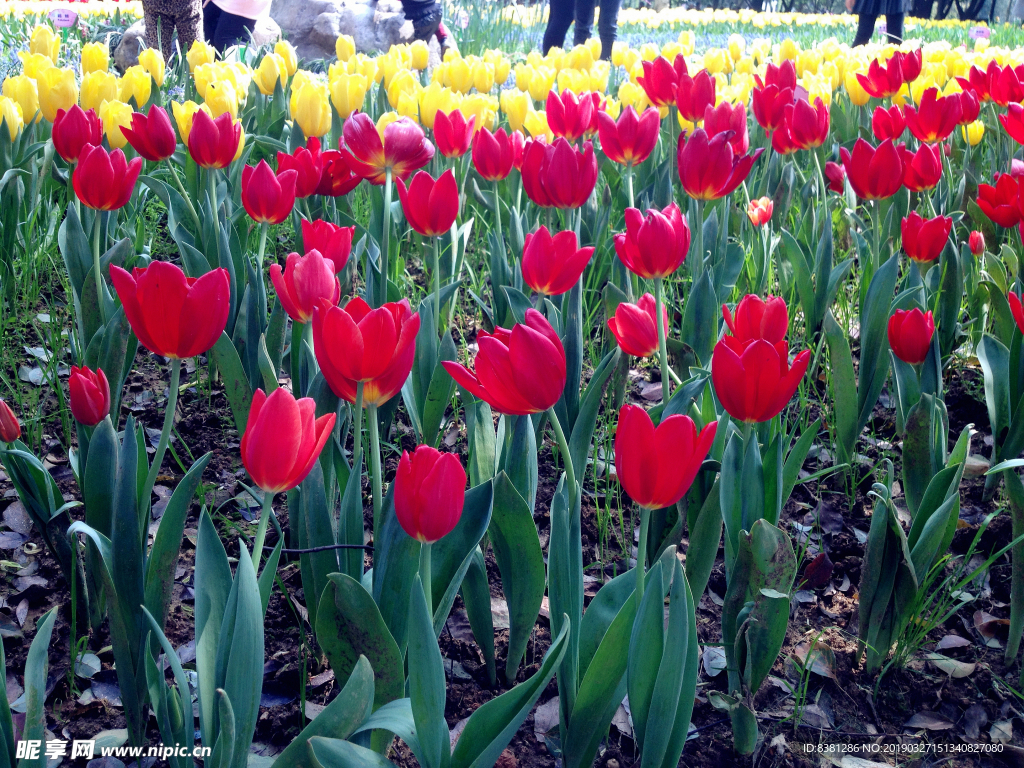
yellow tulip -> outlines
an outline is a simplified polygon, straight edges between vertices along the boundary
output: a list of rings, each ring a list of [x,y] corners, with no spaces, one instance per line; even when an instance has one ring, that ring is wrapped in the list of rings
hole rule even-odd
[[[121,79],[119,101],[127,103],[134,97],[136,106],[141,109],[150,99],[152,82],[149,73],[140,65],[135,65],[127,69]]]
[[[190,72],[194,73],[197,66],[204,64],[212,64],[216,59],[216,49],[211,45],[199,40],[195,40],[186,55],[186,59],[189,65]]]
[[[383,81],[386,88],[390,87],[392,79],[400,72],[406,72],[408,71],[398,57],[392,55],[378,56],[378,68],[383,74]]]
[[[625,42],[621,41],[617,41],[612,45],[611,60],[612,65],[618,67],[625,66],[625,57],[631,50]]]
[[[612,119],[617,120],[621,112],[621,103],[617,100],[610,97],[606,97],[605,102],[605,111]]]
[[[677,109],[676,114],[677,120],[681,130],[688,135],[693,132],[695,128],[695,124],[685,119]]]
[[[391,80],[390,84],[387,88],[387,97],[392,108],[397,108],[400,93],[406,93],[415,96],[420,85],[416,77],[410,70],[402,69],[397,72]]]
[[[474,86],[479,93],[486,94],[490,92],[494,85],[495,81],[494,65],[484,62],[476,62],[472,68]]]
[[[100,106],[99,115],[107,141],[111,148],[116,149],[123,148],[127,143],[127,139],[120,128],[125,127],[130,127],[134,111],[130,105],[121,101],[114,100],[105,102]]]
[[[418,108],[419,120],[425,127],[433,129],[435,117],[438,111],[449,113],[457,109],[461,103],[463,97],[435,81],[418,91]]]
[[[349,72],[361,74],[371,81],[376,84],[380,82],[383,76],[383,71],[378,65],[377,59],[368,57],[363,54],[357,54],[349,60]]]
[[[39,102],[37,84],[35,80],[25,75],[17,75],[5,79],[3,83],[3,96],[15,101],[20,107],[24,119],[28,122],[38,121],[42,117],[39,113]]]
[[[263,58],[255,71],[253,78],[258,88],[263,95],[270,96],[274,94],[278,82],[285,83],[288,76],[287,64],[283,57],[276,53],[268,53]]]
[[[467,93],[474,87],[474,79],[472,69],[467,61],[461,57],[449,61],[446,71],[448,81],[444,84],[463,94]]]
[[[852,104],[856,106],[863,106],[867,104],[870,99],[870,95],[866,92],[860,84],[856,76],[857,73],[852,69],[846,72],[844,80],[844,86]]]
[[[81,55],[81,69],[83,76],[92,72],[100,71],[105,72],[109,70],[109,50],[107,44],[94,42],[83,45]]]
[[[224,64],[225,72],[225,77],[231,80],[236,92],[240,104],[244,104],[247,98],[248,93],[252,78],[252,72],[248,65],[238,62],[232,62]]]
[[[529,91],[531,98],[535,101],[544,101],[554,85],[556,74],[554,70],[548,67],[535,68],[529,83]]]
[[[144,70],[149,74],[158,88],[163,86],[165,78],[165,62],[162,54],[160,50],[155,48],[147,48],[139,54],[139,63]]]
[[[401,116],[396,112],[390,111],[392,112],[385,112],[377,119],[376,128],[382,142],[384,141],[384,132],[387,126],[399,120]]]
[[[514,72],[515,76],[516,88],[520,91],[525,92],[529,90],[529,83],[535,71],[534,67],[526,63],[520,63],[515,66]]]
[[[233,161],[238,160],[241,156],[245,146],[246,138],[244,127],[241,127],[241,122],[242,121],[238,120],[236,122],[241,128],[238,147],[235,154]]]
[[[118,79],[114,74],[104,71],[94,71],[83,76],[81,81],[80,104],[84,110],[92,109],[98,111],[104,101],[118,100],[120,91],[120,84]]]
[[[418,71],[426,70],[429,60],[429,49],[425,41],[421,40],[416,40],[410,45],[411,61],[412,68]]]
[[[8,135],[11,141],[14,141],[20,133],[24,125],[23,114],[19,103],[12,99],[4,96],[0,96],[0,125],[6,125]]]
[[[625,81],[620,84],[617,94],[619,100],[623,106],[631,106],[639,113],[648,108],[651,104],[643,88],[629,81]]]
[[[54,68],[54,64],[49,57],[36,53],[28,53],[21,51],[18,56],[22,63],[22,68],[23,74],[38,81],[43,71]]]
[[[657,44],[650,42],[642,44],[639,53],[642,61],[653,61],[661,55],[661,51]]]
[[[495,97],[485,94],[477,93],[466,96],[461,103],[460,110],[467,119],[471,116],[475,116],[476,120],[475,125],[476,129],[484,127],[492,131],[496,128],[498,101]]]
[[[961,127],[962,134],[965,140],[973,147],[980,143],[986,130],[984,124],[981,120],[977,120]]]
[[[200,98],[205,98],[206,89],[211,82],[218,78],[218,73],[214,63],[202,63],[197,65],[192,73],[196,90]]]
[[[575,69],[582,70],[589,70],[595,60],[599,58],[600,54],[600,50],[598,45],[598,54],[594,55],[591,49],[586,45],[576,45],[569,53],[568,56],[569,66]]]
[[[493,66],[494,70],[494,80],[496,84],[503,85],[507,81],[511,70],[511,63],[501,50],[493,49],[485,52],[483,58],[484,61]]]
[[[279,40],[274,47],[274,53],[281,58],[285,66],[284,70],[287,78],[294,75],[297,70],[298,64],[297,53],[291,43],[285,40]]]
[[[339,61],[344,62],[348,62],[352,56],[356,53],[354,38],[349,35],[341,35],[336,42],[336,54]]]
[[[205,104],[198,104],[192,101],[181,102],[172,102],[172,113],[178,129],[179,137],[182,143],[187,144],[190,134],[195,114],[201,110],[211,115],[210,108]]]
[[[355,111],[362,108],[369,85],[368,78],[360,74],[339,74],[330,81],[331,100],[340,118],[346,119]]]
[[[798,43],[797,43],[791,38],[787,38],[780,44],[779,51],[779,55],[780,61],[795,60],[798,56],[801,49]]]
[[[30,38],[29,52],[48,57],[52,63],[56,65],[59,55],[61,42],[59,37],[49,25],[39,25],[34,28]]]
[[[705,52],[703,59],[704,67],[710,74],[714,74],[722,72],[727,72],[731,70],[731,60],[723,49],[713,48]]]
[[[44,118],[52,124],[58,109],[66,110],[78,102],[79,90],[76,82],[74,69],[66,68],[51,68],[41,73],[37,82],[39,98],[39,106]]]
[[[585,44],[589,50],[593,61],[599,60],[601,54],[602,48],[601,42],[599,38],[595,38],[591,37]]]
[[[728,40],[728,47],[729,53],[734,62],[738,62],[744,57],[746,42],[744,38],[738,34],[732,34]]]
[[[545,111],[530,110],[525,117],[524,126],[529,133],[534,138],[546,138],[549,142],[553,141],[553,135],[548,124]]]
[[[332,114],[326,86],[314,81],[303,82],[298,90],[293,92],[291,102],[291,117],[299,126],[306,138],[314,136],[321,137],[330,130],[332,123]]]
[[[509,89],[501,91],[499,100],[501,108],[507,119],[511,130],[522,130],[527,113],[533,107],[529,94]]]
[[[398,99],[394,107],[396,111],[400,116],[409,118],[415,122],[420,122],[420,111],[418,94],[413,92],[402,91],[398,93]],[[416,87],[422,89],[421,85]]]
[[[204,102],[209,108],[211,115],[215,118],[225,113],[231,114],[232,118],[237,117],[239,106],[237,91],[229,80],[226,79],[210,83],[207,87]]]
[[[681,51],[685,56],[689,56],[693,54],[695,47],[695,35],[693,31],[686,30],[680,33],[678,40],[681,47]]]

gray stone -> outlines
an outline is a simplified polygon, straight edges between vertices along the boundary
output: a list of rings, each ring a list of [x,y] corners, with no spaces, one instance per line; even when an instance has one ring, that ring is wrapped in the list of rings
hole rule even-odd
[[[308,60],[334,57],[336,41],[340,35],[349,35],[353,38],[357,51],[365,53],[388,50],[392,45],[412,41],[412,24],[406,21],[399,0],[317,0],[273,0],[270,17],[277,22],[284,36],[295,47],[299,57]]]
[[[115,66],[122,73],[130,67],[139,64],[139,54],[144,47],[145,39],[145,24],[143,19],[139,19],[126,30],[115,50],[113,56]]]
[[[252,35],[254,44],[259,45],[272,45],[282,38],[282,29],[275,20],[269,17],[263,17],[257,20]]]

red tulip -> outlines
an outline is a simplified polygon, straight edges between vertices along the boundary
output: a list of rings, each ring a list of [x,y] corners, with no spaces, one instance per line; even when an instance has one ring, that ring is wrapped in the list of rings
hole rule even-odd
[[[254,394],[240,448],[243,464],[255,484],[268,493],[274,494],[295,488],[306,478],[330,437],[336,417],[333,412],[314,420],[316,404],[312,398],[297,398],[280,386],[268,397],[261,388]]]
[[[900,62],[901,70],[904,82],[908,84],[917,79],[921,72],[923,67],[923,52],[920,48],[910,52],[897,52],[897,55],[901,57]]]
[[[633,106],[625,106],[616,122],[605,112],[597,112],[601,149],[609,159],[616,163],[624,165],[636,165],[644,162],[650,155],[657,143],[660,125],[660,116],[658,110],[654,108],[645,109],[639,118]]]
[[[530,141],[525,149],[522,172],[523,188],[530,200],[543,207],[553,207],[565,209],[577,208],[583,205],[593,191],[597,180],[598,167],[592,144],[589,140],[584,142],[583,152],[570,145],[566,139],[558,137],[552,145],[539,141]]]
[[[692,123],[700,122],[704,117],[705,111],[708,106],[714,106],[716,101],[716,81],[705,69],[701,69],[694,77],[684,74],[678,79],[676,105],[682,118]]]
[[[472,153],[473,164],[480,176],[487,181],[496,181],[506,178],[510,172],[513,165],[514,156],[512,140],[502,127],[492,134],[485,126],[479,130],[473,138]]]
[[[295,197],[302,199],[309,197],[317,192],[324,170],[324,157],[321,151],[321,143],[318,137],[309,137],[305,147],[299,147],[291,154],[279,151],[277,154],[278,174],[291,170],[295,171],[297,175],[295,186]]]
[[[565,89],[560,96],[553,90],[549,91],[546,102],[546,115],[549,128],[556,137],[563,137],[571,143],[575,143],[587,133],[594,119],[595,105],[589,94],[584,94],[578,99],[571,90]]]
[[[723,407],[735,420],[751,423],[767,421],[782,411],[796,391],[810,361],[810,352],[806,350],[797,355],[791,367],[788,358],[788,346],[784,340],[774,345],[765,340],[755,339],[738,354],[724,339],[715,346],[712,359],[712,379],[715,391]]]
[[[576,233],[570,230],[559,232],[552,236],[546,226],[541,226],[535,232],[527,234],[525,238],[522,262],[523,281],[535,292],[551,296],[564,294],[570,290],[579,280],[595,249],[591,247],[579,248]]]
[[[102,123],[93,109],[84,110],[76,104],[68,110],[58,109],[53,123],[51,136],[55,150],[66,162],[73,163],[78,161],[83,149],[87,145],[99,146],[102,142],[103,132]]]
[[[977,204],[984,214],[995,223],[1005,228],[1010,228],[1017,225],[1021,220],[1021,210],[1018,200],[1019,192],[1017,180],[1010,174],[1001,174],[998,178],[995,186],[979,183]]]
[[[115,265],[110,266],[111,280],[124,308],[125,314],[140,343],[156,354],[168,358],[189,358],[207,352],[221,336],[226,325],[230,302],[229,276],[227,270],[218,268],[197,278],[187,278],[180,268],[167,262],[154,261],[144,268],[136,268],[130,273]]]
[[[754,76],[755,81],[758,87],[766,87],[775,86],[780,89],[792,89],[795,93],[797,86],[797,77],[795,65],[792,60],[786,60],[777,66],[770,62],[767,63],[765,77],[763,82],[758,74]]]
[[[1019,330],[1024,334],[1024,308],[1019,297],[1014,291],[1010,291],[1007,295],[1007,299],[1011,310],[1011,313]],[[0,414],[0,426],[3,423],[2,414]],[[0,405],[3,405],[3,401],[0,399]]]
[[[397,190],[407,222],[417,232],[425,236],[439,236],[449,232],[458,214],[459,206],[459,189],[453,172],[450,168],[440,176],[436,182],[426,171],[418,171],[407,188],[401,179],[397,179]]]
[[[691,238],[689,227],[677,204],[673,202],[663,210],[649,209],[644,216],[636,208],[626,208],[625,213],[626,232],[615,235],[614,242],[616,251],[620,259],[629,270],[641,277],[650,279],[667,277],[675,272],[686,258]]]
[[[901,143],[899,150],[904,169],[903,183],[910,191],[917,192],[929,190],[935,187],[941,178],[942,173],[941,150],[940,145],[921,144],[916,153],[910,152]]]
[[[831,161],[825,163],[824,171],[824,175],[830,190],[838,194],[844,194],[845,190],[846,173],[845,168],[841,165]]]
[[[448,361],[441,362],[458,384],[475,396],[487,402],[494,410],[507,415],[525,415],[546,411],[557,403],[563,392],[566,380],[566,359],[561,340],[541,313],[531,308],[526,310],[525,323],[517,324],[510,330],[498,327],[492,335],[480,330],[477,335],[479,349],[475,361],[475,374],[463,365]]]
[[[472,116],[467,120],[460,110],[454,109],[449,114],[439,110],[436,114],[433,129],[433,135],[438,150],[442,156],[449,158],[460,158],[469,150],[474,138],[474,130],[476,122],[476,117]]]
[[[394,177],[405,180],[415,171],[429,163],[434,154],[434,147],[426,138],[421,127],[407,117],[402,117],[387,125],[383,132],[383,142],[372,119],[364,113],[355,113],[345,120],[343,131],[343,140],[339,148],[351,171],[375,185],[385,184],[387,170],[391,170]]]
[[[7,403],[2,399],[0,399],[0,441],[7,443],[12,443],[20,438],[21,434],[21,428],[17,417]]]
[[[778,345],[785,344],[784,340],[788,329],[788,309],[783,298],[769,296],[767,301],[762,300],[757,294],[746,294],[735,307],[735,314],[731,313],[726,305],[722,305],[722,313],[727,326],[732,335],[723,336],[722,341],[739,355],[754,341],[763,340],[776,347],[781,356],[787,351]]]
[[[655,355],[659,349],[656,314],[656,301],[652,294],[646,293],[634,304],[623,302],[618,305],[613,316],[607,320],[607,324],[622,351],[633,356],[645,358]],[[667,308],[663,306],[662,311],[663,328],[668,328],[668,317]]]
[[[677,152],[677,164],[681,184],[688,195],[699,200],[715,200],[730,194],[745,180],[753,164],[764,150],[760,147],[752,154],[736,156],[726,134],[721,132],[709,140],[707,133],[699,127],[690,138],[680,134]]]
[[[336,273],[340,273],[345,268],[351,252],[355,226],[341,227],[322,220],[310,221],[303,219],[302,224],[302,241],[306,251],[318,250],[324,258],[332,262]]]
[[[756,87],[752,91],[751,102],[755,119],[766,131],[772,132],[784,123],[786,106],[793,103],[797,85],[795,66],[792,61],[787,60],[780,66],[768,63],[764,82],[755,74]]]
[[[882,106],[876,106],[872,116],[872,130],[875,137],[879,142],[887,140],[897,141],[906,129],[906,120],[900,106],[894,105],[887,110]]]
[[[709,139],[720,133],[731,132],[728,139],[735,156],[745,155],[749,148],[746,107],[742,102],[732,105],[723,100],[717,107],[709,106],[705,108],[703,127]]]
[[[593,103],[593,107],[591,120],[583,137],[592,139],[599,132],[599,114],[607,112],[607,107],[604,95],[596,91],[583,94],[580,98],[589,97]],[[548,117],[549,122],[551,117]]]
[[[258,166],[254,167],[247,165],[242,168],[241,200],[246,211],[254,221],[262,223],[279,224],[286,220],[292,212],[295,203],[297,174],[296,170],[285,170],[276,175],[265,160],[261,160]]]
[[[69,381],[71,411],[76,420],[86,426],[93,427],[100,423],[110,413],[111,405],[110,387],[104,372],[98,367],[94,372],[85,366],[72,366]]]
[[[876,58],[870,62],[867,74],[857,74],[857,79],[861,86],[870,96],[880,99],[888,98],[898,93],[904,82],[904,78],[901,66],[901,56],[897,51],[884,66]]]
[[[986,246],[984,236],[980,231],[975,230],[970,232],[968,242],[971,253],[975,256],[979,256],[983,254]]]
[[[656,429],[649,415],[642,407],[625,405],[620,409],[615,439],[615,465],[620,484],[634,502],[645,509],[659,509],[675,505],[688,491],[713,443],[718,422],[711,422],[698,433],[694,422],[689,416],[676,414],[665,418]]]
[[[332,306],[336,305],[340,298],[341,289],[340,282],[336,275],[337,270],[333,262],[324,258],[318,250],[312,249],[302,256],[294,252],[289,254],[283,272],[280,264],[272,264],[269,271],[271,280],[283,307],[292,320],[299,323],[307,323],[321,300],[326,300]]]
[[[896,310],[889,320],[887,330],[889,345],[897,358],[911,365],[921,364],[927,358],[935,328],[932,312],[923,313],[919,308],[908,310]]]
[[[327,150],[322,153],[321,157],[323,165],[322,173],[315,194],[337,197],[346,195],[358,186],[362,182],[362,177],[354,173],[340,151],[336,150]]]
[[[512,166],[517,170],[521,171],[525,152],[526,139],[522,131],[517,130],[511,132],[508,137],[512,152]]]
[[[993,69],[990,65],[990,79],[989,83],[991,100],[1000,106],[1006,107],[1011,103],[1018,103],[1024,100],[1024,88],[1021,83],[1020,73],[1011,66]]]
[[[412,454],[404,450],[395,476],[394,501],[396,516],[404,531],[412,538],[425,543],[431,543],[441,539],[453,530],[460,520],[463,509],[467,476],[457,455],[452,453],[442,453],[428,445],[419,445]]]
[[[1012,158],[1009,172],[1012,177],[1019,182],[1024,176],[1024,161],[1014,158]],[[998,174],[994,174],[994,178],[998,179]]]
[[[959,76],[956,79],[965,92],[969,90],[975,94],[980,102],[987,102],[991,100],[990,85],[993,73],[1000,69],[999,64],[994,59],[989,62],[987,69],[983,71],[976,66],[972,66],[969,72],[967,78]]]
[[[644,74],[637,77],[637,82],[644,90],[650,102],[656,107],[663,107],[675,104],[677,96],[677,87],[680,77],[687,74],[687,68],[685,58],[682,54],[677,54],[672,64],[665,58],[660,56],[652,62],[643,61],[642,65]]]
[[[952,224],[952,218],[940,216],[927,220],[923,219],[916,211],[912,211],[908,217],[902,219],[901,230],[903,248],[909,258],[922,264],[929,264],[939,257],[948,240]]]
[[[929,88],[924,91],[918,108],[906,106],[906,123],[912,135],[922,142],[931,144],[945,140],[959,124],[962,113],[959,96],[938,96],[937,88]]]
[[[360,297],[354,297],[341,309],[322,299],[313,312],[313,333],[316,358],[329,385],[337,396],[351,403],[356,401],[358,382],[364,382],[363,406],[384,404],[399,392],[409,375],[415,355],[415,341],[420,325],[419,313],[413,313],[407,299],[386,304],[374,310]]]
[[[784,155],[791,155],[796,153],[800,148],[792,137],[788,123],[785,122],[771,133],[771,144],[772,148],[777,154]]]
[[[872,200],[888,198],[897,192],[902,185],[904,172],[900,154],[891,140],[884,141],[876,149],[863,139],[857,139],[852,154],[845,148],[841,148],[840,153],[845,172],[856,195],[861,199]]]
[[[86,144],[82,149],[72,177],[73,187],[82,204],[92,209],[109,211],[120,209],[126,205],[132,196],[136,182],[142,168],[142,158],[134,158],[127,163],[124,153],[119,149],[108,152],[100,146]]]
[[[980,112],[980,101],[977,95],[973,90],[968,89],[954,95],[959,97],[961,108],[961,116],[959,121],[961,125],[966,125],[978,119]]]
[[[128,142],[139,155],[152,162],[162,161],[172,156],[177,148],[176,134],[166,111],[163,107],[153,104],[145,115],[135,111],[132,115],[132,128],[120,128]]]
[[[238,151],[241,138],[241,123],[234,120],[229,112],[225,112],[215,119],[202,110],[195,112],[191,131],[188,137],[188,150],[193,159],[202,168],[226,168],[234,159]]]
[[[774,204],[771,198],[763,197],[755,200],[751,200],[747,208],[747,215],[752,224],[756,227],[762,227],[770,221],[774,208]]]
[[[1008,105],[1008,113],[997,117],[1008,135],[1020,144],[1024,144],[1024,106],[1018,103],[1012,103]]]

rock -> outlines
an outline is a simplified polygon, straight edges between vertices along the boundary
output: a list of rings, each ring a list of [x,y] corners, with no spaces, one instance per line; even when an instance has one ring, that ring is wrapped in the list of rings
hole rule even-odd
[[[392,45],[412,41],[412,26],[405,18],[399,0],[380,0],[376,2],[364,0],[272,0],[271,17],[277,24],[285,37],[295,47],[299,57],[305,59],[334,58],[336,40],[342,35],[351,35],[359,52],[387,51]]]
[[[282,38],[282,32],[281,28],[275,20],[269,17],[262,17],[256,21],[252,36],[254,44],[259,46],[266,45],[272,45]]]
[[[113,56],[115,65],[122,74],[130,67],[139,64],[139,54],[143,48],[145,37],[145,23],[143,19],[139,19],[126,30],[114,51]]]

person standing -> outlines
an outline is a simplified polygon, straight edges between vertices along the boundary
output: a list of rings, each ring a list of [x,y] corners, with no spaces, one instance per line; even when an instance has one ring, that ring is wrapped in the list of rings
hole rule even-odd
[[[144,20],[147,46],[161,51],[165,62],[169,62],[174,49],[173,37],[177,30],[179,48],[183,56],[187,52],[199,34],[202,11],[200,0],[143,0]]]
[[[542,53],[547,54],[551,48],[563,47],[569,26],[574,24],[574,45],[584,44],[591,36],[595,12],[599,0],[550,0],[549,18],[542,44]],[[621,0],[600,0],[600,17],[598,23],[598,33],[601,44],[601,59],[610,60],[613,45],[617,36],[617,19]]]
[[[223,54],[226,49],[234,45],[248,42],[257,20],[269,12],[271,0],[206,0],[203,9],[203,22],[206,41]]]
[[[848,11],[858,14],[858,28],[852,45],[855,47],[867,44],[873,35],[877,17],[884,14],[886,18],[886,34],[889,42],[899,45],[903,41],[904,23],[905,14],[910,0],[845,0],[845,4]]]

